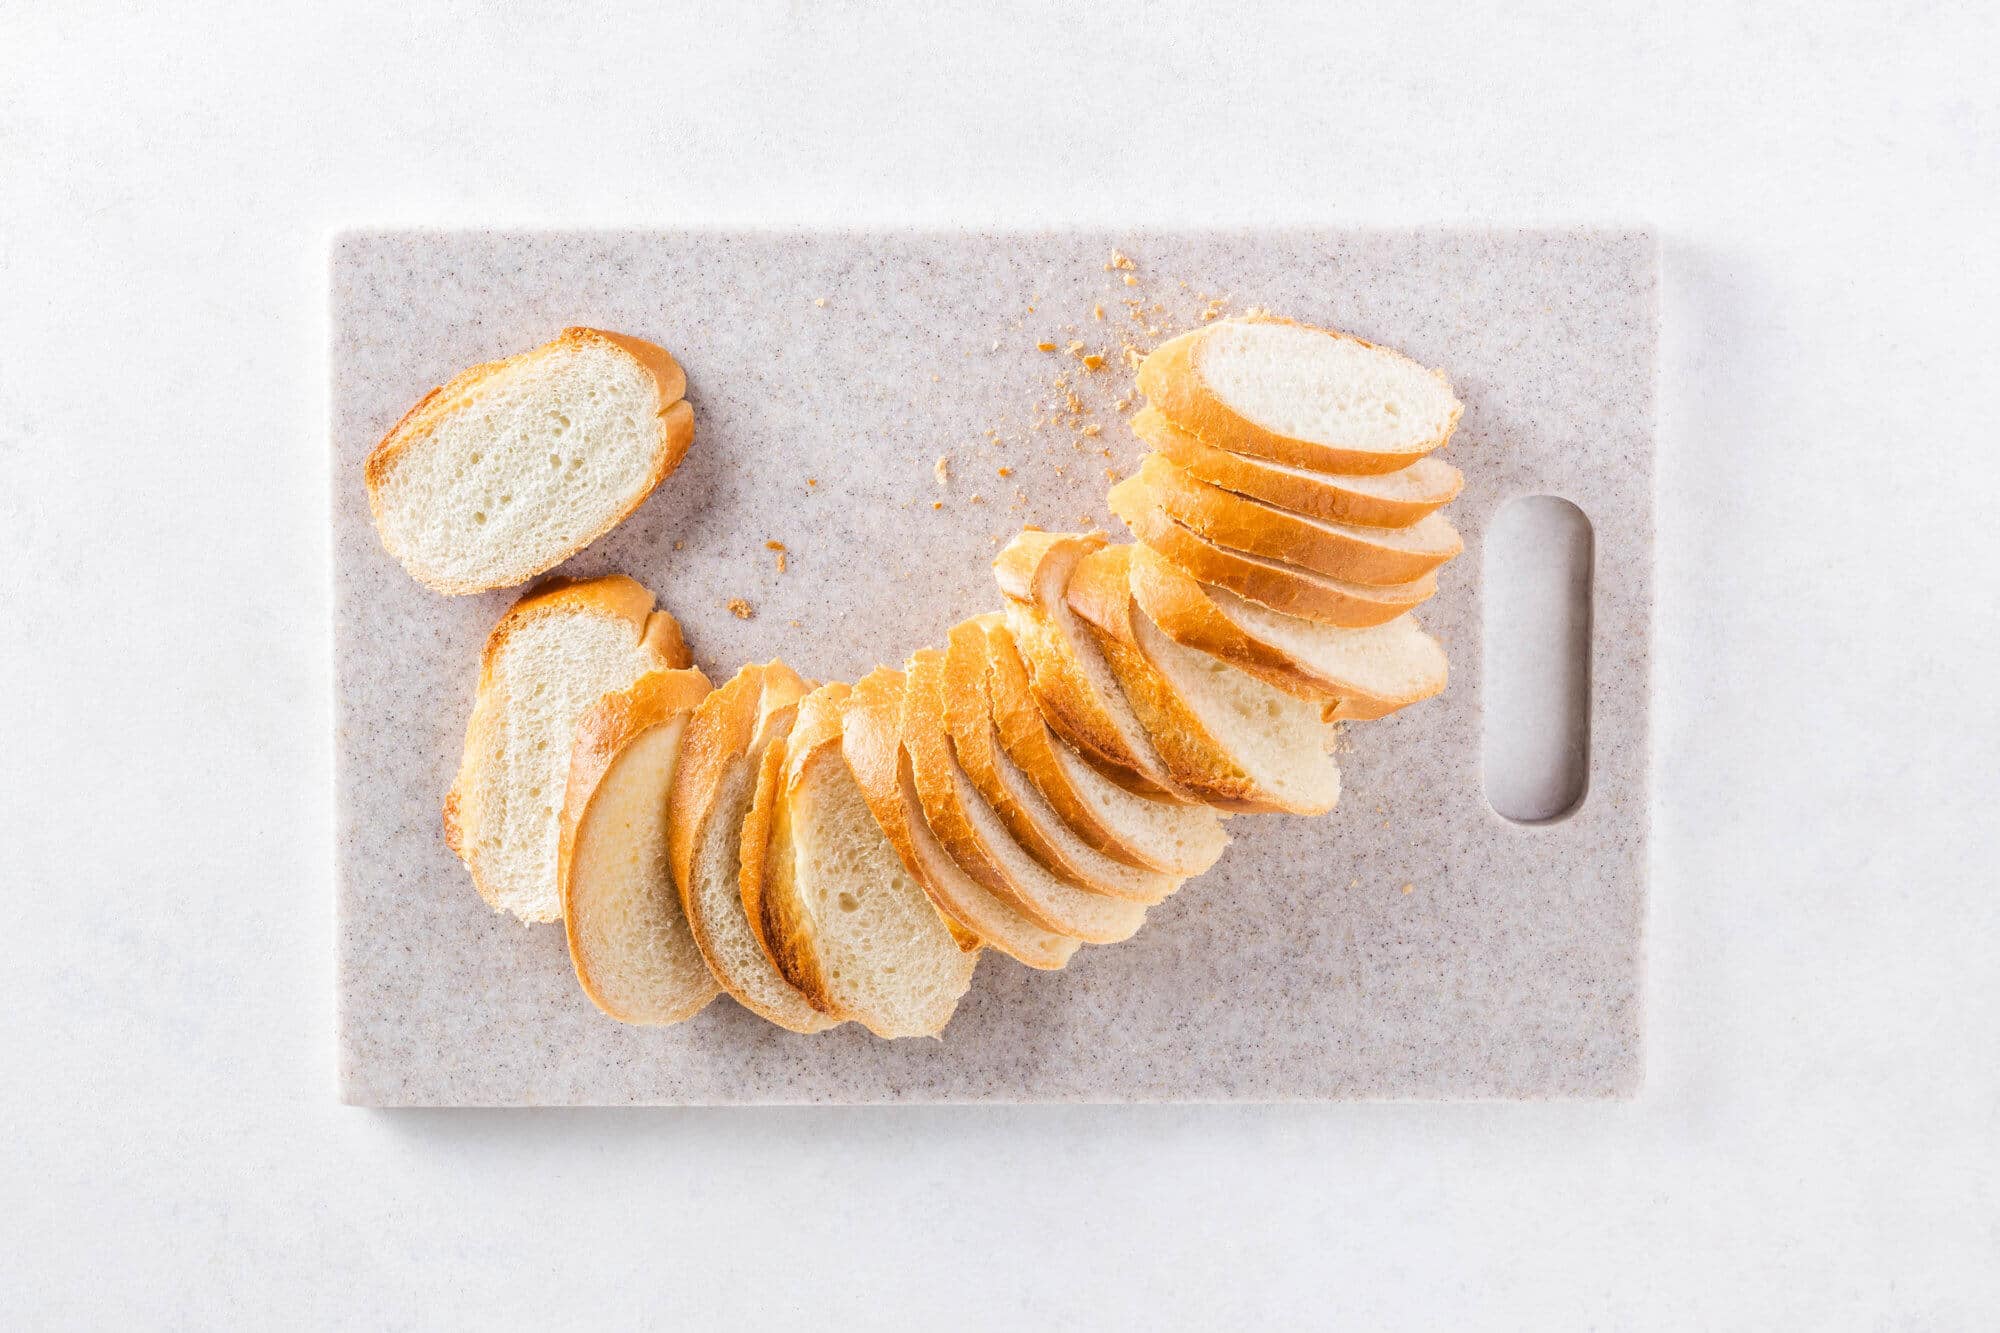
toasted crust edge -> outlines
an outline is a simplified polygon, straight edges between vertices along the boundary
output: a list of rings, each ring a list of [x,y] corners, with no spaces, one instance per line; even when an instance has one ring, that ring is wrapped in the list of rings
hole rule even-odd
[[[472,366],[423,396],[381,439],[363,463],[363,481],[376,531],[385,549],[417,582],[443,595],[464,595],[520,585],[568,560],[625,521],[678,466],[694,439],[695,421],[691,404],[685,400],[686,377],[683,368],[664,347],[627,335],[574,325],[549,342],[513,356]],[[429,438],[430,429],[481,383],[504,370],[556,349],[593,340],[605,341],[633,359],[653,380],[659,399],[660,441],[646,479],[611,517],[557,557],[537,563],[509,565],[503,573],[484,582],[454,579],[420,566],[414,553],[400,547],[387,525],[380,489],[402,456]]]

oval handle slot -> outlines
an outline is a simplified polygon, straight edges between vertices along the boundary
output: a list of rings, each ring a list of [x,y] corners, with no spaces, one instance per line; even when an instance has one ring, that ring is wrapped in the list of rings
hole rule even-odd
[[[1572,503],[1552,495],[1516,497],[1498,512],[1485,536],[1482,772],[1487,800],[1497,813],[1520,824],[1548,823],[1571,814],[1586,796],[1589,764],[1590,643],[1593,534],[1588,518]]]

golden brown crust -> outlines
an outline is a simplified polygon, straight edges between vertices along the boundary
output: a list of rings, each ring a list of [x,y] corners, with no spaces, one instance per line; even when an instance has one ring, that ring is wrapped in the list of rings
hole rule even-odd
[[[1201,342],[1219,325],[1207,325],[1164,342],[1143,360],[1137,372],[1138,389],[1175,425],[1217,448],[1320,471],[1367,475],[1397,470],[1447,443],[1463,411],[1456,401],[1443,431],[1434,439],[1407,450],[1392,452],[1347,448],[1286,436],[1263,427],[1236,412],[1207,386],[1200,373]],[[1312,329],[1326,336],[1349,341],[1408,362],[1402,354],[1332,330]],[[1274,320],[1304,328],[1312,328],[1289,320]],[[1444,383],[1441,372],[1426,370]]]
[[[1289,808],[1270,797],[1230,756],[1173,685],[1147,658],[1132,624],[1128,569],[1131,546],[1111,546],[1083,560],[1072,575],[1067,592],[1071,608],[1097,632],[1102,651],[1175,780],[1219,809],[1246,812],[1280,811]]]
[[[1131,478],[1111,488],[1108,505],[1141,542],[1196,579],[1229,590],[1276,611],[1325,624],[1358,628],[1385,623],[1426,600],[1437,591],[1435,572],[1397,586],[1369,586],[1323,577],[1307,571],[1257,559],[1213,544],[1172,519],[1148,499]]]
[[[694,439],[695,425],[691,404],[685,401],[686,374],[667,350],[642,339],[577,325],[566,329],[553,341],[514,356],[472,367],[423,396],[388,432],[363,462],[363,479],[375,525],[385,548],[416,580],[447,596],[467,594],[520,584],[574,556],[624,521],[678,466]],[[405,453],[427,440],[436,423],[465,404],[471,394],[487,380],[527,360],[591,341],[608,343],[632,358],[653,380],[659,403],[660,439],[648,476],[615,514],[561,555],[533,566],[511,569],[493,581],[475,582],[451,579],[412,566],[413,554],[401,548],[385,518],[381,489]]]
[[[956,884],[930,872],[919,855],[910,821],[923,822],[923,814],[906,796],[904,782],[912,777],[900,735],[905,679],[903,672],[880,667],[855,684],[843,708],[842,752],[876,822],[964,949],[968,939],[989,944],[1030,967],[1046,970],[1060,969],[1073,954],[1079,942],[1047,932],[974,883]]]
[[[739,890],[749,927],[771,963],[784,974],[767,932],[764,913],[766,865],[771,858],[774,813],[784,780],[785,742],[793,722],[793,714],[787,713],[775,717],[766,748],[760,761],[752,803],[743,821],[740,834]]]
[[[559,817],[558,880],[565,935],[575,973],[584,992],[601,1011],[623,1022],[669,1023],[683,1020],[705,1006],[717,991],[693,998],[683,1012],[637,1016],[621,1012],[602,992],[588,965],[578,937],[579,926],[573,896],[573,866],[578,830],[587,819],[602,782],[620,756],[642,736],[679,715],[693,713],[711,691],[709,679],[698,670],[672,669],[648,672],[624,690],[608,693],[579,718]]]
[[[1335,474],[1306,474],[1282,470],[1267,460],[1231,453],[1211,446],[1178,427],[1159,410],[1149,405],[1129,419],[1129,424],[1141,441],[1202,482],[1289,510],[1332,521],[1398,528],[1414,523],[1453,500],[1463,487],[1464,476],[1454,467],[1438,462],[1437,484],[1417,498],[1390,498],[1354,487],[1352,477]]]
[[[1432,518],[1424,530],[1441,529],[1437,543],[1428,549],[1409,549],[1386,540],[1384,535],[1411,530],[1327,526],[1202,482],[1159,455],[1150,455],[1127,484],[1135,484],[1140,504],[1149,503],[1216,545],[1343,580],[1375,586],[1406,583],[1427,575],[1457,555],[1464,548],[1457,535],[1442,518]]]
[[[588,579],[551,578],[520,598],[492,628],[483,646],[473,709],[467,725],[460,766],[444,799],[443,818],[445,844],[465,863],[482,898],[500,911],[499,895],[486,884],[464,832],[477,819],[477,812],[468,809],[482,753],[484,733],[504,716],[506,701],[493,687],[497,661],[512,636],[533,621],[549,615],[592,611],[630,621],[636,639],[654,654],[658,670],[686,669],[690,659],[677,621],[667,611],[654,611],[654,595],[639,582],[621,574]]]
[[[758,894],[763,943],[779,971],[819,1011],[844,1020],[862,1017],[842,1010],[837,1003],[813,940],[818,927],[798,879],[793,824],[795,802],[809,768],[816,763],[836,760],[841,731],[840,706],[850,688],[842,683],[829,683],[801,698],[783,748],[781,771],[771,806],[768,842]],[[746,910],[751,906],[746,884]]]

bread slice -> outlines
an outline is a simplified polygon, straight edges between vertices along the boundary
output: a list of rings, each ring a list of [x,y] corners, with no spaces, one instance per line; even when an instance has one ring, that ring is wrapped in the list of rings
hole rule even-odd
[[[1068,594],[1072,607],[1097,633],[1107,660],[1179,783],[1223,809],[1322,813],[1335,805],[1339,789],[1339,773],[1328,751],[1332,738],[1316,703],[1285,693],[1215,657],[1173,643],[1132,602],[1129,575],[1130,545],[1103,548],[1081,561],[1071,577]]]
[[[1443,691],[1448,665],[1442,647],[1407,614],[1378,626],[1354,629],[1322,625],[1278,613],[1223,589],[1204,587],[1148,547],[1134,546],[1129,557],[1129,583],[1137,605],[1167,637],[1180,645],[1213,655],[1289,693],[1324,703],[1328,718],[1375,718]]]
[[[376,526],[384,546],[416,580],[441,593],[460,594],[518,585],[564,561],[619,524],[675,469],[693,439],[694,421],[681,368],[666,350],[639,339],[588,328],[569,328],[548,344],[510,358],[473,367],[426,396],[391,429],[366,460],[364,478]]]
[[[992,720],[1004,750],[1071,830],[1102,854],[1140,868],[1182,877],[1198,875],[1212,866],[1228,842],[1217,813],[1206,806],[1144,797],[1110,781],[1049,730],[1033,697],[1027,670],[1004,619],[986,622],[987,683],[992,705]]]
[[[1156,453],[1147,457],[1133,479],[1141,503],[1153,503],[1171,517],[1217,545],[1344,580],[1369,585],[1401,584],[1425,576],[1461,552],[1464,546],[1457,533],[1441,515],[1431,513],[1408,527],[1386,528],[1337,523],[1296,514],[1201,482]]]
[[[1019,533],[992,562],[996,580],[1007,599],[1006,619],[1030,672],[1032,690],[1048,723],[1113,780],[1137,793],[1188,802],[1192,798],[1175,787],[1145,730],[1120,691],[1091,636],[1069,610],[1063,594],[1071,571],[1084,556],[1104,545],[1103,533],[1050,533],[1031,528]]]
[[[1371,586],[1333,578],[1216,545],[1166,514],[1132,477],[1111,488],[1108,505],[1142,543],[1200,582],[1224,588],[1285,614],[1336,626],[1359,627],[1383,623],[1401,615],[1436,592],[1435,572],[1400,585]]]
[[[746,1009],[789,1031],[815,1034],[838,1021],[818,1011],[771,963],[744,913],[741,890],[741,829],[754,797],[757,772],[774,737],[780,752],[798,703],[813,687],[780,660],[762,665],[748,665],[704,700],[686,725],[680,760],[668,797],[669,858],[685,915],[701,955],[721,986]]]
[[[923,817],[910,760],[900,738],[905,679],[902,672],[881,667],[855,684],[842,705],[842,753],[879,827],[942,915],[976,938],[1028,966],[1046,971],[1062,968],[1082,942],[1043,929],[967,875],[937,841]]]
[[[846,684],[821,686],[801,700],[778,766],[765,762],[754,807],[768,809],[768,838],[753,846],[747,820],[742,865],[745,909],[762,923],[764,940],[778,969],[824,1013],[859,1022],[882,1038],[934,1035],[944,1028],[970,983],[979,953],[963,951],[917,879],[910,874],[879,827],[841,752],[841,707],[850,692]]]
[[[944,654],[926,648],[913,656],[907,666],[902,730],[926,824],[964,872],[1041,928],[1090,943],[1111,943],[1131,937],[1144,921],[1145,905],[1086,892],[1056,878],[1014,841],[1001,818],[981,796],[958,764],[945,723]]]
[[[678,624],[668,612],[654,610],[653,594],[629,577],[612,576],[586,581],[554,580],[517,601],[486,639],[477,691],[458,773],[444,803],[445,841],[467,866],[480,895],[497,910],[510,911],[525,922],[552,922],[562,918],[558,872],[559,818],[577,720],[604,695],[627,687],[650,671],[686,668],[690,660]]]
[[[687,719],[711,689],[707,678],[695,669],[648,672],[626,689],[607,694],[578,721],[560,819],[558,870],[563,919],[573,967],[585,994],[608,1016],[632,1024],[672,1024],[702,1009],[720,990],[690,932],[671,873],[668,852],[668,792],[677,770]]]
[[[1004,615],[991,613],[962,622],[950,631],[942,669],[946,724],[958,763],[974,787],[999,816],[1017,843],[1054,876],[1085,891],[1147,904],[1163,901],[1184,879],[1110,858],[1073,831],[998,742],[988,675],[987,629],[1004,626]]]
[[[1215,448],[1315,470],[1353,474],[1389,473],[1405,467],[1447,442],[1463,411],[1444,377],[1395,352],[1350,336],[1283,320],[1223,320],[1169,340],[1146,357],[1138,370],[1138,387],[1168,419]]]
[[[1330,474],[1216,449],[1177,427],[1155,407],[1147,406],[1129,420],[1133,431],[1151,448],[1198,480],[1293,512],[1332,521],[1373,526],[1405,527],[1450,502],[1462,490],[1464,479],[1458,469],[1436,457],[1424,457],[1397,471],[1372,475]]]

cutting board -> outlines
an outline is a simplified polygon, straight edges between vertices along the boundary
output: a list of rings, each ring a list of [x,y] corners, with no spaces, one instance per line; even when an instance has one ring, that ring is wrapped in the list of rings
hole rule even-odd
[[[331,247],[331,365],[340,1089],[368,1105],[462,1105],[1305,1100],[1356,1098],[1613,1098],[1633,1095],[1642,1079],[1642,946],[1647,866],[1656,244],[1640,232],[1478,230],[348,232]],[[540,344],[568,324],[599,325],[661,342],[685,364],[699,432],[684,465],[634,516],[561,572],[633,574],[682,620],[699,664],[719,683],[744,662],[781,656],[812,677],[849,679],[941,640],[949,624],[998,604],[988,561],[1020,526],[1121,528],[1102,506],[1105,487],[1137,461],[1125,351],[1217,314],[1258,307],[1360,334],[1447,370],[1466,410],[1447,454],[1468,479],[1450,514],[1467,543],[1421,616],[1452,656],[1447,694],[1386,720],[1346,728],[1341,806],[1324,818],[1237,817],[1222,863],[1158,908],[1133,941],[1083,950],[1065,972],[1035,973],[989,951],[943,1039],[880,1043],[852,1025],[812,1038],[783,1033],[723,999],[677,1028],[625,1028],[596,1012],[576,987],[559,927],[526,927],[487,909],[442,840],[439,805],[456,767],[483,638],[519,591],[444,599],[412,582],[376,543],[361,481],[363,457],[412,402],[462,368]],[[1482,536],[1506,501],[1555,494],[1580,506],[1594,529],[1587,796],[1566,819],[1520,825],[1493,812],[1482,787]]]

